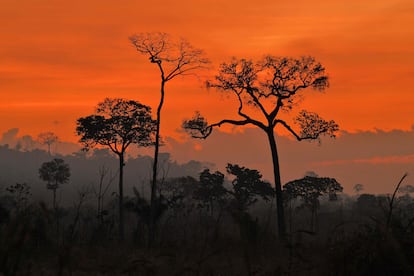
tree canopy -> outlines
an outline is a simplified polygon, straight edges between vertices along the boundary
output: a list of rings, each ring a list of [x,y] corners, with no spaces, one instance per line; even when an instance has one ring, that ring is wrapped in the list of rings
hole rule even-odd
[[[294,135],[298,140],[311,140],[318,139],[322,135],[334,136],[339,127],[333,120],[326,121],[316,113],[304,110],[299,111],[294,121],[300,130],[296,132],[286,119],[281,118],[280,111],[290,111],[301,100],[300,93],[307,88],[311,88],[322,91],[329,86],[328,77],[323,66],[312,57],[302,57],[298,59],[285,57],[277,57],[269,55],[255,63],[251,60],[243,59],[233,59],[229,62],[222,63],[214,80],[207,82],[207,87],[217,89],[235,96],[239,104],[237,112],[242,120],[225,119],[209,125],[206,120],[198,111],[192,119],[184,121],[183,126],[194,138],[205,138],[210,135],[214,127],[219,127],[224,124],[245,125],[254,125],[266,131],[274,129],[277,125],[281,125]],[[260,112],[261,116],[254,113],[248,114],[250,107]]]
[[[68,182],[71,175],[70,168],[68,164],[66,164],[64,160],[59,158],[56,158],[51,161],[42,163],[41,167],[39,169],[39,178],[47,183],[47,189],[52,190],[53,192],[53,206],[56,210],[57,207],[56,200],[56,191],[59,187],[60,184],[63,184]]]
[[[291,58],[268,55],[256,62],[246,59],[238,59],[234,58],[229,62],[222,63],[215,78],[207,83],[207,87],[217,89],[234,97],[238,104],[237,113],[238,119],[223,119],[214,123],[210,123],[198,112],[190,119],[183,122],[182,126],[195,138],[207,138],[212,132],[214,128],[227,124],[239,126],[253,125],[264,131],[268,139],[273,163],[274,180],[277,200],[277,210],[279,233],[281,237],[285,238],[286,230],[284,215],[283,197],[278,152],[275,134],[275,126],[281,126],[295,137],[298,141],[305,140],[320,140],[321,135],[327,135],[334,138],[340,127],[332,120],[326,121],[316,113],[305,110],[301,110],[293,121],[298,127],[294,127],[285,114],[293,109],[301,99],[301,92],[306,91],[310,88],[321,91],[329,86],[328,77],[323,66],[312,57]]]
[[[304,178],[296,180],[291,181],[285,184],[283,188],[286,195],[285,197],[287,201],[288,200],[299,198],[304,201],[305,204],[311,206],[315,205],[319,198],[324,195],[328,195],[330,200],[335,200],[337,196],[337,193],[343,192],[343,188],[340,183],[338,183],[336,179],[332,178],[325,177],[321,177],[305,176]]]
[[[117,98],[114,99],[106,98],[103,102],[99,103],[96,109],[96,114],[91,115],[84,117],[78,119],[76,131],[80,137],[80,142],[84,145],[84,149],[89,150],[97,145],[108,146],[114,153],[119,154],[127,149],[130,144],[137,144],[141,146],[148,146],[153,144],[153,139],[155,123],[151,116],[151,108],[136,101]]]

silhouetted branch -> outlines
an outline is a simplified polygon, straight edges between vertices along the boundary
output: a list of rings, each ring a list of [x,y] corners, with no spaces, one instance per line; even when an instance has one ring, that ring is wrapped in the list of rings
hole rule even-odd
[[[301,141],[303,138],[296,133],[284,120],[282,120],[278,119],[280,120],[275,120],[274,126],[275,125],[278,123],[282,124],[298,141]]]
[[[211,62],[206,58],[204,56],[204,52],[200,49],[194,47],[184,39],[180,38],[178,42],[174,42],[170,35],[163,33],[141,33],[129,37],[129,39],[139,53],[149,55],[150,62],[157,64],[162,76],[162,80],[166,82],[180,75],[184,75],[191,71],[207,68],[207,65]]]
[[[324,134],[332,138],[336,137],[336,133],[339,129],[339,126],[333,120],[327,121],[322,118],[317,114],[315,113],[302,110],[296,118],[296,121],[299,125],[301,129],[300,140],[312,140],[319,139],[320,135]]]
[[[391,198],[389,204],[389,210],[387,218],[387,227],[391,226],[390,225],[391,220],[392,216],[392,212],[394,207],[394,203],[395,197],[400,187],[400,186],[404,180],[408,175],[406,172],[401,178],[397,185]]]
[[[230,124],[240,126],[251,124],[255,125],[260,124],[262,128],[266,127],[261,123],[256,121],[249,118],[245,120],[238,120],[224,119],[216,123],[210,124],[206,121],[204,117],[198,112],[196,112],[192,119],[186,120],[182,123],[182,127],[194,138],[205,139],[211,134],[214,127],[220,127],[224,124]]]

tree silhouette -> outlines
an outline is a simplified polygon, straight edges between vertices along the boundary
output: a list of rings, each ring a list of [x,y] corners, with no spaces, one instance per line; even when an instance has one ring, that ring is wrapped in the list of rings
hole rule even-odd
[[[236,164],[228,164],[226,168],[227,173],[233,175],[234,179],[231,181],[232,189],[228,189],[227,192],[230,196],[230,203],[228,207],[233,218],[239,227],[240,236],[243,242],[243,248],[244,262],[246,266],[247,275],[252,275],[251,256],[251,251],[250,244],[256,242],[258,237],[258,223],[257,218],[253,219],[249,213],[248,208],[255,203],[260,198],[267,201],[274,196],[274,190],[268,182],[262,180],[262,176],[259,171],[240,166]]]
[[[211,173],[209,169],[204,169],[200,174],[199,179],[199,183],[195,191],[194,190],[193,198],[200,201],[199,207],[204,207],[210,211],[210,215],[213,216],[214,212],[214,207],[216,203],[220,208],[226,203],[227,199],[227,189],[223,186],[224,182],[224,174],[218,171]]]
[[[52,132],[43,132],[38,135],[38,141],[43,145],[47,145],[48,149],[48,153],[50,157],[51,154],[51,150],[50,152],[51,145],[57,142],[58,140],[58,136]]]
[[[155,226],[153,217],[155,210],[155,204],[157,189],[158,155],[160,143],[160,135],[161,113],[165,96],[165,84],[178,76],[186,75],[198,69],[205,67],[208,61],[204,56],[202,50],[195,48],[184,39],[175,40],[169,35],[165,33],[160,33],[142,33],[134,35],[129,38],[131,42],[139,53],[149,57],[149,61],[157,66],[160,74],[160,93],[161,95],[157,110],[156,116],[157,126],[156,124],[155,146],[153,167],[151,189],[151,221],[149,229],[149,242],[151,243],[154,237],[155,231]]]
[[[286,200],[291,200],[299,198],[303,201],[303,206],[308,207],[311,211],[311,227],[313,231],[316,219],[317,211],[320,205],[319,198],[324,195],[328,195],[330,200],[336,200],[338,193],[343,191],[343,187],[334,178],[320,177],[309,176],[305,176],[304,178],[288,182],[284,185],[283,189],[286,196]]]
[[[362,184],[355,184],[353,187],[354,192],[355,192],[358,196],[360,192],[364,190],[364,185]]]
[[[308,88],[323,90],[328,86],[328,79],[323,66],[312,57],[302,57],[298,59],[283,57],[267,56],[255,63],[251,60],[241,59],[234,59],[227,63],[221,64],[219,71],[214,80],[207,83],[207,87],[211,87],[234,95],[238,103],[237,115],[240,119],[224,119],[216,123],[209,124],[206,119],[197,112],[193,118],[183,122],[183,127],[195,138],[205,138],[209,136],[214,128],[227,124],[239,126],[253,125],[264,131],[268,139],[272,157],[277,204],[278,225],[279,235],[283,238],[286,232],[279,162],[275,131],[276,126],[281,125],[298,140],[312,140],[319,139],[322,134],[335,137],[335,133],[338,129],[338,125],[333,121],[327,121],[321,118],[318,114],[302,110],[296,118],[295,122],[301,131],[297,132],[282,115],[291,110],[299,100],[300,93]]]
[[[267,201],[274,195],[274,190],[268,182],[262,180],[262,176],[259,171],[246,168],[238,165],[228,164],[226,168],[228,173],[234,175],[235,179],[232,181],[233,191],[227,191],[234,197],[237,208],[239,211],[244,212],[248,209],[249,206],[253,204],[257,201],[259,197]]]
[[[151,108],[136,101],[117,98],[113,99],[107,98],[96,106],[96,114],[91,115],[77,119],[77,125],[76,132],[81,137],[79,141],[84,145],[84,150],[88,150],[98,145],[108,147],[112,152],[116,154],[119,160],[119,216],[120,220],[119,227],[120,240],[124,240],[124,223],[123,200],[123,168],[125,165],[125,153],[128,147],[132,144],[136,144],[144,147],[153,145],[153,139],[156,123],[151,116]]]
[[[23,209],[26,209],[29,199],[31,196],[31,187],[26,183],[16,183],[15,185],[11,185],[7,187],[6,186],[6,191],[12,195],[14,204],[16,208],[17,212],[18,212]]]
[[[56,199],[56,191],[59,187],[60,184],[63,184],[68,182],[71,174],[69,165],[65,163],[63,159],[56,158],[49,162],[44,162],[41,166],[39,170],[39,178],[42,180],[47,182],[47,189],[52,190],[53,194],[53,207],[56,211],[57,208]]]

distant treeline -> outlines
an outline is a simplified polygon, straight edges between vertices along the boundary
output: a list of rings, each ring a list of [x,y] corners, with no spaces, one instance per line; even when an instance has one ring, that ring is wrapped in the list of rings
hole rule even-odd
[[[119,169],[117,158],[106,149],[96,149],[88,153],[80,151],[69,155],[62,155],[58,154],[50,156],[46,150],[35,149],[30,151],[21,151],[15,148],[11,148],[7,145],[0,145],[0,196],[7,186],[17,183],[27,183],[31,188],[34,199],[45,200],[47,203],[50,199],[49,191],[46,188],[45,182],[39,179],[39,169],[42,164],[55,158],[61,158],[70,166],[71,174],[70,181],[59,188],[58,193],[58,198],[61,205],[66,206],[72,203],[73,199],[80,187],[98,185],[101,170],[107,170],[107,178],[111,176],[116,176]],[[124,179],[126,195],[133,194],[132,187],[135,187],[146,196],[149,193],[150,185],[150,174],[152,161],[152,157],[146,156],[129,156],[126,162]],[[214,165],[210,163],[205,163],[193,160],[182,164],[172,160],[169,153],[161,153],[159,165],[161,178],[187,176],[198,177],[198,174],[205,168],[210,168]],[[108,194],[117,191],[117,178],[112,184]]]

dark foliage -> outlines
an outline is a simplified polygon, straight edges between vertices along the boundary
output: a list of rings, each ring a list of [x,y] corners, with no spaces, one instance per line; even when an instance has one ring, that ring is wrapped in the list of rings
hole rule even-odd
[[[53,192],[53,206],[56,210],[57,207],[56,196],[56,191],[60,185],[68,182],[71,175],[70,168],[68,164],[66,164],[64,160],[59,158],[56,158],[49,162],[44,162],[39,169],[39,178],[46,182],[47,182],[47,188]]]
[[[80,143],[84,144],[84,149],[88,150],[98,145],[107,147],[118,156],[119,162],[119,180],[118,184],[119,188],[119,236],[122,241],[124,238],[124,223],[123,200],[124,196],[123,187],[123,169],[125,165],[125,154],[128,148],[132,144],[136,144],[140,146],[149,146],[154,145],[154,137],[156,128],[158,123],[151,118],[151,108],[136,101],[117,98],[114,99],[106,98],[103,102],[99,103],[96,109],[96,114],[91,115],[84,117],[78,119],[76,131],[80,137]]]

